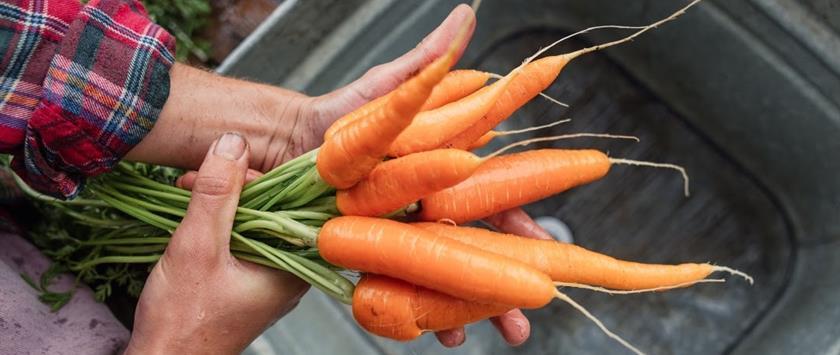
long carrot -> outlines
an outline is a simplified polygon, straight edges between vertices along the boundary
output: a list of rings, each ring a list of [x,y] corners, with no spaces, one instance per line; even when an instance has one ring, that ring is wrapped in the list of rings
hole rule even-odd
[[[472,125],[481,118],[493,107],[495,102],[505,91],[509,83],[518,76],[520,68],[516,68],[504,78],[469,95],[457,101],[452,102],[433,110],[421,112],[411,123],[393,142],[388,154],[396,157],[437,148],[441,146],[447,141]]]
[[[638,290],[690,285],[703,279],[715,271],[732,271],[730,269],[705,263],[687,263],[675,265],[653,264],[646,264],[619,260],[612,257],[594,252],[575,245],[551,240],[529,239],[479,228],[461,227],[438,223],[417,223],[413,225],[442,236],[526,263],[548,274],[554,281],[604,287],[616,290]]]
[[[416,153],[384,162],[376,166],[366,178],[348,190],[339,190],[336,195],[336,203],[339,210],[343,215],[372,216],[382,216],[395,211],[425,196],[456,184],[468,178],[481,165],[482,159],[471,153],[465,151],[452,149],[441,149]]]
[[[411,122],[430,94],[433,88],[446,74],[453,63],[458,50],[465,39],[467,26],[461,29],[445,54],[431,63],[418,74],[405,82],[377,109],[369,115],[351,121],[323,144],[318,152],[317,169],[322,179],[329,184],[339,189],[349,188],[366,176],[385,156],[392,142]]]
[[[627,164],[663,167],[679,170],[685,179],[687,195],[687,177],[683,168],[674,165],[610,158],[600,151],[594,150],[577,150],[541,149],[494,157],[487,160],[468,178],[457,185],[444,189],[425,197],[421,201],[420,219],[428,221],[451,220],[458,224],[481,219],[505,210],[527,204],[599,179],[606,175],[612,164]]]
[[[482,87],[491,75],[490,73],[475,70],[461,69],[449,72],[434,88],[420,110],[423,111],[434,109],[462,98],[474,92]],[[335,121],[326,131],[324,135],[324,141],[329,139],[339,130],[351,122],[357,119],[370,114],[382,106],[394,92],[392,91],[369,102]]]
[[[521,262],[493,253],[482,250],[410,225],[391,220],[366,217],[343,216],[329,220],[320,231],[317,244],[321,257],[330,263],[350,269],[390,276],[470,301],[511,305],[512,308],[539,308],[550,302],[557,294],[551,279],[545,274]]]
[[[527,65],[522,71],[510,84],[505,92],[499,97],[494,106],[483,118],[445,143],[444,147],[466,149],[482,136],[548,87],[557,77],[565,66],[572,60],[585,54],[616,45],[629,41],[649,30],[674,19],[701,0],[695,0],[673,14],[647,26],[627,37],[614,41],[586,48],[569,53],[542,58],[534,61]],[[540,54],[571,36],[568,36],[540,50],[535,56]],[[580,32],[592,30],[588,29]]]
[[[390,277],[372,274],[366,274],[360,279],[354,291],[352,305],[352,310],[355,320],[366,330],[374,334],[392,339],[403,341],[415,339],[424,332],[451,329],[504,313],[513,308],[509,306],[496,304],[485,304],[467,301],[439,292]]]

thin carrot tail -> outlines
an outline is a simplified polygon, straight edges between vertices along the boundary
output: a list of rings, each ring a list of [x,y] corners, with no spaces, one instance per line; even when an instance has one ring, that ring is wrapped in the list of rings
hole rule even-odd
[[[617,290],[577,283],[561,282],[554,282],[555,286],[562,287],[567,287],[584,289],[614,295],[622,295],[655,292],[670,290],[686,287],[702,283],[722,283],[726,281],[725,279],[701,279],[682,283],[675,285],[657,287],[651,288],[631,290]]]
[[[634,160],[617,158],[608,158],[612,164],[640,166],[671,169],[680,172],[684,180],[684,194],[687,198],[690,196],[689,185],[689,177],[684,167],[678,165],[666,163],[660,163]]]
[[[638,355],[644,355],[643,352],[625,340],[608,329],[601,321],[582,306],[576,302],[567,295],[556,290],[555,297],[565,302],[583,314],[587,318],[594,322],[607,336],[615,340],[628,349]]]
[[[546,137],[541,137],[524,140],[510,144],[501,148],[485,157],[483,158],[488,159],[497,156],[504,152],[516,147],[524,146],[535,143],[560,140],[564,139],[588,137],[632,140],[639,142],[638,137],[627,135],[599,134],[601,133],[573,133],[575,134],[570,134]]]

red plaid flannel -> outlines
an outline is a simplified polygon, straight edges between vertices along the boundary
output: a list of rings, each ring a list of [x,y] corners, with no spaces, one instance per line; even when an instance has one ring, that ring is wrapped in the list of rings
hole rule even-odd
[[[174,39],[161,28],[150,21],[140,1],[122,0],[92,0],[84,7],[76,0],[1,0],[0,5],[0,130],[0,152],[14,154],[13,168],[33,187],[57,197],[71,198],[78,193],[86,177],[106,172],[150,131],[166,100],[169,88],[169,69],[173,63]]]

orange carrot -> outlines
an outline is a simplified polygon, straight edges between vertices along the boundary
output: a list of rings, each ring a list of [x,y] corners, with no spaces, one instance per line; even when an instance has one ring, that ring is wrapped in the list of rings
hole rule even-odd
[[[482,88],[489,78],[491,73],[476,70],[466,69],[452,70],[433,90],[431,94],[422,107],[420,111],[425,111],[435,109],[465,97]]]
[[[404,207],[427,195],[454,185],[466,179],[478,168],[482,160],[473,154],[465,151],[452,149],[441,149],[416,153],[386,161],[376,166],[366,178],[348,190],[339,190],[336,195],[337,206],[343,215],[372,216],[382,216]]]
[[[325,132],[323,137],[324,141],[329,140],[337,132],[352,122],[360,118],[365,117],[379,110],[389,99],[394,91],[392,91],[371,101],[348,113],[332,123]]]
[[[676,18],[701,0],[695,0],[690,3],[668,17],[643,27],[638,31],[627,37],[614,41],[582,49],[569,53],[542,58],[534,61],[527,65],[522,71],[510,84],[494,105],[483,118],[445,143],[444,147],[462,149],[466,149],[482,136],[552,84],[565,66],[572,60],[585,54],[627,42],[647,31]],[[533,57],[540,55],[557,44],[573,36],[596,28],[589,28],[555,42],[536,53]],[[598,26],[602,27],[614,27],[612,26]]]
[[[434,109],[456,100],[460,99],[474,92],[483,86],[489,78],[490,74],[482,71],[461,69],[449,72],[434,88],[420,110],[423,111]],[[351,122],[357,119],[370,114],[382,106],[394,92],[392,91],[369,102],[335,121],[327,130],[324,135],[325,142],[339,130]]]
[[[554,281],[599,286],[617,290],[634,290],[667,287],[680,285],[687,286],[706,277],[713,272],[721,269],[710,264],[686,263],[677,265],[647,264],[619,260],[608,256],[594,252],[575,245],[548,240],[529,239],[479,228],[461,227],[438,223],[417,223],[413,225],[442,236],[526,263],[549,275]]]
[[[455,60],[457,52],[465,38],[467,27],[463,27],[445,54],[431,63],[418,74],[405,82],[376,110],[370,114],[350,122],[322,145],[318,153],[317,168],[322,180],[339,189],[349,188],[366,176],[384,157],[393,141],[410,123],[430,94],[434,86],[444,77]]]
[[[392,339],[404,341],[415,339],[424,332],[451,329],[504,313],[513,308],[509,306],[496,304],[484,304],[467,301],[423,287],[417,286],[404,281],[380,275],[365,274],[356,286],[353,296],[352,309],[355,320],[366,330],[374,334]]]
[[[479,149],[490,143],[493,139],[499,136],[499,131],[494,131],[492,130],[487,132],[480,137],[475,141],[470,144],[466,149],[467,150],[471,151]]]
[[[517,68],[501,80],[483,88],[462,99],[455,101],[433,110],[421,112],[411,123],[392,143],[389,155],[397,157],[402,156],[416,152],[434,149],[440,147],[447,141],[479,120],[493,107],[494,103],[505,90],[508,84],[518,75],[519,69]]]
[[[610,159],[604,154],[596,150],[575,150],[541,149],[494,157],[487,160],[467,179],[458,184],[427,196],[421,200],[420,218],[425,221],[451,220],[459,224],[487,217],[496,213],[532,202],[598,179],[606,175],[610,168]]]
[[[521,262],[449,239],[410,225],[391,220],[366,217],[343,216],[329,220],[322,228],[319,234],[317,244],[321,257],[328,262],[345,268],[389,276],[469,301],[510,305],[514,308],[539,308],[549,303],[557,294],[551,279],[545,274]]]

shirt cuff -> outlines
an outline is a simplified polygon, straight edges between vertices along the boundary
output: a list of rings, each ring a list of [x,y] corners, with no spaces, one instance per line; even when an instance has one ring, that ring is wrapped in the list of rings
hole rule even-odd
[[[159,26],[151,22],[139,1],[117,0],[93,0],[86,5],[72,23],[50,64],[44,83],[41,101],[28,122],[23,150],[14,160],[13,167],[34,188],[59,198],[72,198],[78,194],[85,178],[109,171],[134,146],[141,141],[154,125],[168,96],[170,83],[169,72],[174,60],[175,39]]]

